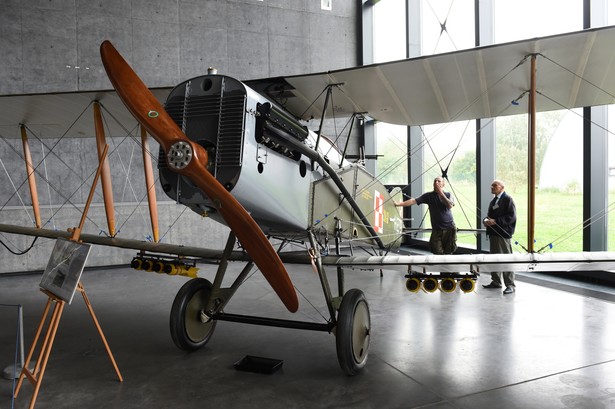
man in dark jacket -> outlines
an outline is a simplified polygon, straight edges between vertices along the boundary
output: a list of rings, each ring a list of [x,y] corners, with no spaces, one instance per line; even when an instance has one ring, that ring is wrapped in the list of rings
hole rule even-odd
[[[491,193],[495,195],[489,206],[487,216],[482,222],[486,228],[490,244],[490,253],[508,254],[512,253],[511,238],[514,233],[516,224],[516,209],[513,199],[504,191],[505,187],[504,183],[500,180],[494,180],[491,185]],[[485,288],[502,288],[502,275],[505,287],[504,294],[511,294],[515,292],[514,272],[492,272],[491,275],[492,280],[490,284],[482,286]]]

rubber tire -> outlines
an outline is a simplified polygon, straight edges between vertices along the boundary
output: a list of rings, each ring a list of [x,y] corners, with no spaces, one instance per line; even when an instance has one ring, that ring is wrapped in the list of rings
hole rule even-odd
[[[358,289],[350,289],[343,297],[338,313],[336,333],[336,345],[338,360],[341,368],[347,375],[352,376],[360,372],[366,364],[369,350],[371,325],[369,310],[368,304],[362,291]]]
[[[208,280],[201,278],[195,278],[184,284],[178,292],[174,300],[170,316],[170,328],[171,336],[176,346],[181,349],[187,351],[194,351],[199,349],[207,343],[213,334],[217,321],[213,320],[203,323],[200,317],[201,311],[206,308],[207,303],[211,295],[212,284]]]

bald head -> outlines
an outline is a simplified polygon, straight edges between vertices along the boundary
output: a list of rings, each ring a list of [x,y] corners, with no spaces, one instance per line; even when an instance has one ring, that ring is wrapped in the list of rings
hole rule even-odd
[[[501,180],[497,180],[497,179],[493,181],[491,185],[491,193],[495,195],[499,195],[505,189],[505,185],[503,181]]]

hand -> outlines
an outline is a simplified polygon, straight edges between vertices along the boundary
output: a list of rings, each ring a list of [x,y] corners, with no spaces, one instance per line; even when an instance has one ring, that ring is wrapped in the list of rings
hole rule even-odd
[[[494,219],[488,218],[484,218],[483,221],[483,225],[487,227],[487,226],[491,226],[496,224]]]

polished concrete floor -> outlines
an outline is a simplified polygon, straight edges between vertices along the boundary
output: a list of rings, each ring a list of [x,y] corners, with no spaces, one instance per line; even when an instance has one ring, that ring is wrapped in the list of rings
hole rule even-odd
[[[362,288],[370,305],[372,324],[371,348],[367,365],[357,377],[344,376],[337,362],[334,336],[327,333],[264,327],[220,321],[210,342],[198,352],[186,353],[175,347],[169,334],[169,311],[176,292],[187,279],[122,269],[87,270],[81,278],[125,380],[119,383],[80,295],[65,309],[36,404],[37,408],[436,408],[615,408],[615,296],[598,288],[584,289],[527,276],[518,278],[517,293],[504,296],[501,291],[479,288],[473,293],[410,293],[405,290],[403,274],[397,272],[347,271],[346,288]],[[318,280],[309,266],[290,266],[292,279],[301,293],[299,313],[288,314],[259,274],[255,274],[241,288],[225,311],[322,322],[323,298]],[[24,305],[26,353],[48,297],[38,290],[40,275],[0,276],[0,369],[14,363],[17,319],[15,304]],[[284,360],[282,368],[273,374],[260,374],[235,370],[233,364],[247,355]],[[34,387],[25,381],[17,400],[11,399],[14,382],[0,379],[0,408],[28,408]],[[489,283],[488,277],[481,276],[479,284]]]

